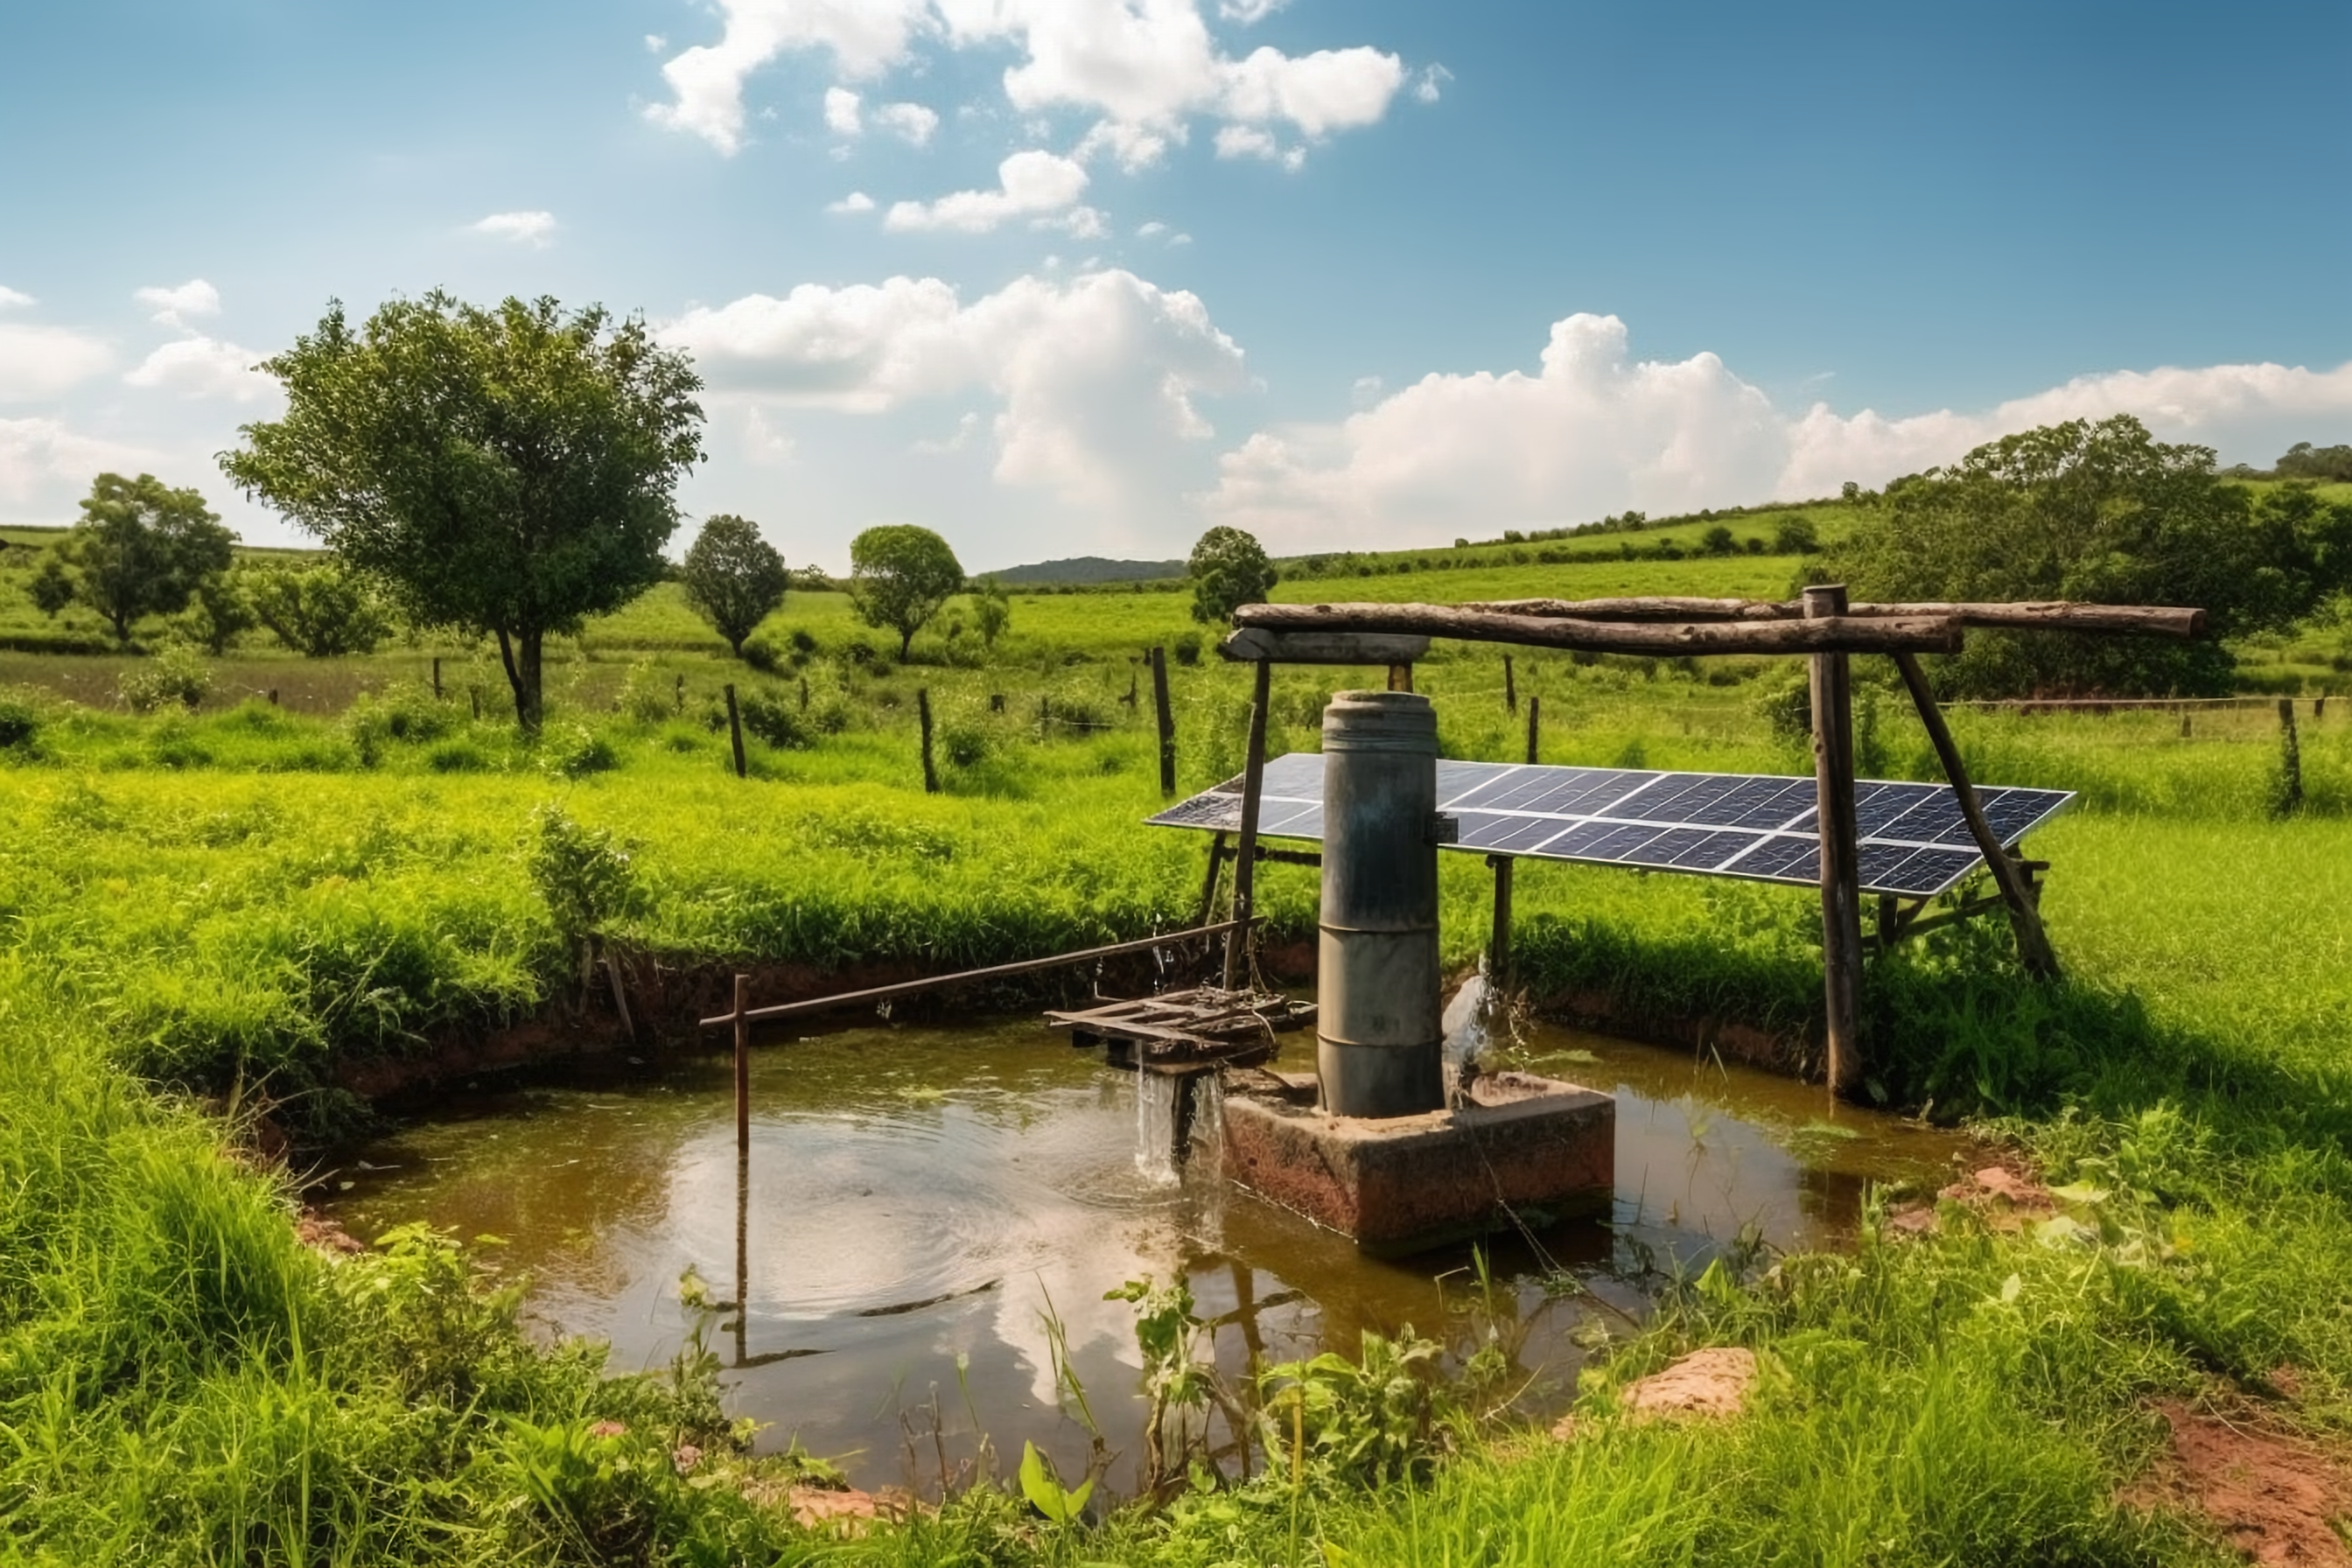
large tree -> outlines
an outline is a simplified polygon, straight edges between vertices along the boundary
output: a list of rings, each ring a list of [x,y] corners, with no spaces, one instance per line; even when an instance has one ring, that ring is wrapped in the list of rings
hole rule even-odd
[[[307,658],[320,658],[372,653],[394,631],[392,620],[373,584],[358,574],[330,561],[306,566],[282,565],[253,571],[248,581],[248,599],[255,617],[291,648]]]
[[[728,641],[734,657],[741,658],[746,639],[784,600],[791,575],[782,554],[765,541],[755,523],[730,513],[709,516],[686,554],[680,573],[686,601]]]
[[[938,533],[913,524],[875,526],[861,532],[851,543],[853,605],[859,618],[868,626],[898,631],[901,638],[900,663],[908,659],[912,637],[964,584],[963,571],[947,542]]]
[[[2119,416],[2096,423],[2078,420],[2014,435],[1978,448],[1956,464],[1894,481],[1876,510],[1832,556],[1830,576],[1843,576],[1858,598],[1906,601],[2055,599],[2202,606],[2212,637],[2194,644],[2038,632],[1971,634],[1967,650],[1943,666],[1943,683],[1953,695],[2215,693],[2229,690],[2231,659],[2221,639],[2284,626],[2308,614],[2325,595],[2352,585],[2352,510],[2294,487],[2256,497],[2218,477],[2211,448],[2157,442],[2135,417]]]
[[[344,564],[384,584],[412,622],[495,636],[522,727],[536,731],[543,715],[541,668],[545,638],[575,631],[586,617],[616,610],[665,575],[664,547],[678,523],[673,487],[701,457],[699,380],[684,356],[658,345],[639,317],[617,321],[598,305],[567,315],[552,298],[479,309],[438,291],[383,306],[356,334],[335,301],[315,331],[262,366],[285,384],[286,416],[243,427],[247,446],[221,458],[231,479],[324,540]]]
[[[131,480],[114,473],[100,473],[80,507],[81,515],[34,579],[31,587],[37,606],[49,616],[78,601],[108,620],[120,642],[129,643],[134,623],[149,615],[173,614],[184,609],[205,581],[229,570],[236,534],[223,525],[194,488],[173,489],[148,473]]]
[[[1277,573],[1255,538],[1243,530],[1221,525],[1207,530],[1196,542],[1187,564],[1193,584],[1192,619],[1204,624],[1226,623],[1240,605],[1264,602],[1277,581]]]

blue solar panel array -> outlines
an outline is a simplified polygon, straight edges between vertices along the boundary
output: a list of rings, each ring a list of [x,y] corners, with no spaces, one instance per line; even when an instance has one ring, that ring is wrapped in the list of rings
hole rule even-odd
[[[1811,885],[1819,883],[1815,780],[1803,778],[1439,761],[1436,768],[1440,808],[1458,820],[1457,849]],[[1982,862],[1952,788],[1941,784],[1858,781],[1855,788],[1861,888],[1865,891],[1927,898],[1948,890]],[[1265,764],[1259,832],[1266,837],[1321,839],[1322,757],[1318,753],[1289,753]],[[2074,798],[2067,791],[1981,787],[1977,794],[1994,833],[2008,847]],[[1150,818],[1156,825],[1234,831],[1240,826],[1242,780],[1237,777]]]

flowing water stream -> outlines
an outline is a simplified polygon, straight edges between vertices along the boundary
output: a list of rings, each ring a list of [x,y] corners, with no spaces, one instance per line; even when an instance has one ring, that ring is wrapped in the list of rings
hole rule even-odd
[[[719,1054],[572,1075],[562,1086],[492,1088],[458,1096],[395,1135],[346,1155],[320,1184],[320,1206],[364,1240],[415,1219],[503,1242],[488,1255],[532,1281],[529,1311],[550,1331],[607,1339],[617,1370],[666,1365],[690,1328],[677,1284],[689,1267],[727,1302],[743,1297],[708,1327],[737,1412],[765,1423],[764,1447],[796,1440],[864,1484],[937,1484],[938,1456],[969,1458],[983,1433],[1003,1450],[1034,1439],[1071,1476],[1086,1465],[1087,1435],[1057,1401],[1045,1315],[1063,1325],[1074,1370],[1115,1449],[1138,1454],[1142,1413],[1129,1305],[1102,1296],[1129,1278],[1187,1279],[1227,1372],[1328,1349],[1353,1354],[1361,1333],[1412,1327],[1463,1358],[1494,1337],[1520,1368],[1531,1414],[1565,1403],[1593,1327],[1626,1328],[1664,1268],[1696,1266],[1748,1230],[1780,1248],[1836,1246],[1853,1227],[1866,1183],[1948,1181],[1962,1139],[1832,1103],[1822,1089],[1685,1054],[1538,1026],[1509,1050],[1507,1062],[1617,1093],[1617,1197],[1610,1217],[1495,1238],[1484,1250],[1489,1284],[1478,1283],[1468,1247],[1394,1261],[1369,1259],[1344,1239],[1222,1184],[1214,1167],[1214,1104],[1200,1107],[1192,1159],[1180,1171],[1169,1150],[1176,1112],[1167,1081],[1118,1071],[1025,1018],[944,1027],[874,1025],[754,1051],[751,1155],[738,1169],[729,1059]]]

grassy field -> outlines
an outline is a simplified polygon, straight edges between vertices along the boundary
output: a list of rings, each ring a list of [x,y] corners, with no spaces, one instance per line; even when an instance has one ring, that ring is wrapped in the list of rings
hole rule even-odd
[[[341,1262],[298,1242],[286,1178],[234,1152],[257,1103],[323,1133],[357,1110],[331,1089],[339,1060],[413,1052],[439,1026],[523,1016],[573,995],[582,932],[673,963],[973,963],[1129,935],[1190,917],[1200,840],[1138,826],[1159,803],[1142,647],[1193,629],[1174,593],[1022,595],[998,647],[927,635],[904,669],[834,595],[796,595],[761,636],[780,655],[772,675],[731,666],[665,588],[565,649],[543,742],[514,736],[493,668],[460,647],[405,648],[352,661],[232,658],[203,711],[134,719],[110,702],[110,660],[16,655],[0,673],[0,1531],[19,1558],[57,1563],[1484,1562],[2200,1563],[2230,1560],[2210,1521],[2122,1501],[2166,1445],[2156,1402],[2179,1399],[2337,1446],[2352,1429],[2352,718],[2300,705],[2303,808],[2281,819],[2277,718],[2259,710],[2071,717],[1954,714],[1979,778],[2079,790],[2083,802],[2033,844],[2053,864],[2046,910],[2068,977],[2038,986],[2017,973],[1998,924],[1979,921],[1874,961],[1864,992],[1877,1088],[1894,1104],[1997,1127],[2071,1187],[2063,1224],[2010,1233],[1955,1208],[1934,1237],[1871,1232],[1853,1256],[1769,1258],[1677,1284],[1589,1379],[1572,1443],[1483,1425],[1473,1390],[1438,1391],[1438,1417],[1379,1488],[1344,1453],[1387,1407],[1336,1393],[1300,1470],[1055,1527],[993,1486],[854,1542],[815,1538],[761,1505],[797,1468],[738,1452],[708,1365],[607,1381],[593,1348],[535,1349],[454,1245],[426,1237]],[[1543,865],[1520,876],[1518,955],[1538,995],[1606,994],[1631,1027],[1699,1016],[1817,1029],[1819,913],[1801,890]],[[1804,744],[1770,723],[1786,670],[1528,654],[1514,668],[1520,697],[1542,696],[1546,761],[1805,772]],[[1738,557],[1395,574],[1283,584],[1285,598],[1780,592],[1793,559]],[[1768,1373],[1750,1413],[1722,1426],[1643,1426],[1613,1413],[1626,1381],[1705,1343],[1755,1348]],[[1514,757],[1525,742],[1493,650],[1441,650],[1417,670],[1454,756]],[[1212,656],[1172,669],[1185,788],[1238,768],[1247,679]],[[1916,722],[1864,660],[1859,743],[1865,773],[1920,777],[1932,763]],[[1448,857],[1444,890],[1448,958],[1469,963],[1485,938],[1484,871]],[[1286,671],[1276,684],[1274,749],[1311,747],[1328,676]],[[734,780],[712,715],[728,679],[760,714],[750,782]],[[1265,907],[1279,936],[1310,929],[1312,874],[1269,867]],[[936,704],[946,793],[921,792],[915,690]]]

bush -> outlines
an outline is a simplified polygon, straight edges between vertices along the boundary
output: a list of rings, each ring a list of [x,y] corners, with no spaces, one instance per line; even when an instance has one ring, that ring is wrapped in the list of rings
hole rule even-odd
[[[1198,632],[1185,631],[1173,639],[1172,648],[1179,666],[1192,667],[1199,665],[1203,647],[1203,639]]]
[[[1802,514],[1793,514],[1780,519],[1775,529],[1773,545],[1775,552],[1784,554],[1811,554],[1820,549],[1818,530],[1811,519]]]
[[[677,686],[675,679],[665,680],[647,661],[640,660],[631,666],[615,702],[616,710],[627,718],[642,723],[658,723],[675,717],[678,710]]]
[[[763,637],[754,637],[742,644],[741,657],[745,664],[757,672],[772,675],[776,674],[784,662],[776,647]]]
[[[40,728],[44,715],[29,698],[11,693],[0,693],[0,749],[27,748]]]
[[[213,672],[194,645],[175,641],[166,643],[152,659],[121,674],[117,687],[121,701],[134,712],[145,714],[173,703],[193,710],[212,689]]]
[[[576,780],[599,772],[612,771],[619,765],[619,757],[609,742],[578,723],[547,726],[541,737],[539,761],[543,772],[566,780]]]
[[[331,562],[306,567],[268,567],[251,574],[247,595],[253,615],[288,646],[309,658],[372,653],[393,631],[391,612],[372,584]]]
[[[394,682],[376,693],[362,693],[346,714],[342,723],[363,766],[374,766],[386,742],[417,744],[438,740],[457,730],[460,721],[457,710],[434,699],[428,688],[414,682]]]
[[[770,694],[755,691],[739,694],[738,710],[743,731],[772,747],[782,749],[803,749],[814,742],[813,730],[795,706]]]
[[[441,742],[425,752],[425,762],[431,771],[443,773],[477,773],[493,771],[494,760],[478,743],[468,738],[460,738]]]
[[[974,720],[953,719],[940,726],[938,738],[940,754],[950,767],[961,770],[973,769],[985,763],[996,749],[995,737],[984,724]]]

